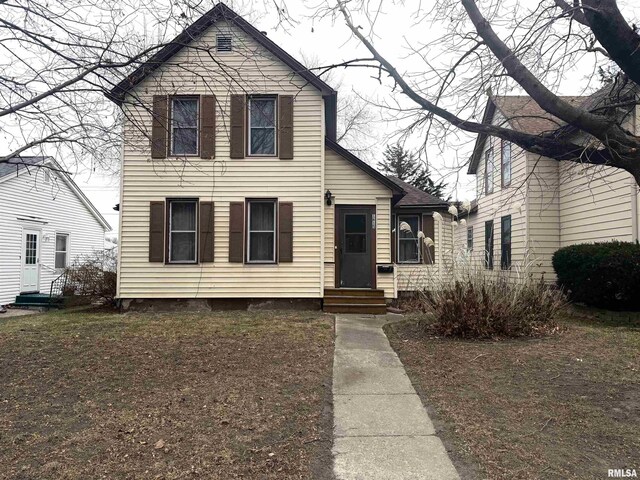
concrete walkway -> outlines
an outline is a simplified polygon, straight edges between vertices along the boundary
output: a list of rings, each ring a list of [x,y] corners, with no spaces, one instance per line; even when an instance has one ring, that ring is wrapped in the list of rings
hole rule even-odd
[[[333,378],[334,422],[334,472],[338,480],[395,480],[430,479],[439,480],[460,479],[441,441],[436,435],[431,421],[403,368],[402,364],[390,345],[381,327],[387,322],[386,316],[358,315],[337,315]]]

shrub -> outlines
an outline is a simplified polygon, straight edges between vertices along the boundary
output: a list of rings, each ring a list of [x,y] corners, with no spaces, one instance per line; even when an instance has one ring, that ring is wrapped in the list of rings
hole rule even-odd
[[[571,300],[602,308],[617,310],[640,310],[640,247],[637,243],[621,242],[604,242],[606,243],[579,244],[561,248],[553,256],[553,266],[556,273],[559,285],[566,290]]]
[[[454,336],[464,338],[483,338],[533,336],[549,333],[556,329],[555,317],[565,301],[562,293],[552,288],[542,280],[534,281],[530,278],[524,281],[517,282],[505,277],[491,277],[487,275],[476,275],[446,283],[438,289],[424,293],[425,304],[433,319],[423,321],[423,325],[432,332],[444,336]]]
[[[68,278],[65,290],[65,294],[70,294],[86,298],[92,301],[99,301],[110,304],[115,303],[117,275],[116,271],[117,257],[115,248],[92,252],[92,254],[79,257],[73,263],[67,270]]]

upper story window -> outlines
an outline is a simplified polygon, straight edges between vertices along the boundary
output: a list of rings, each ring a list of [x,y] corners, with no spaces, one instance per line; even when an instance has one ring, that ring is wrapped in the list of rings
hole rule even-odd
[[[249,129],[248,141],[249,155],[263,155],[272,156],[276,154],[276,97],[268,96],[256,96],[249,98],[248,105]]]
[[[218,53],[223,52],[232,52],[232,37],[229,35],[224,35],[220,34],[222,35],[217,35],[216,40],[216,49]]]
[[[511,184],[512,162],[511,142],[506,141],[502,139],[501,148],[501,168],[502,186],[505,187],[509,186]]]
[[[494,149],[490,148],[485,151],[485,169],[484,173],[485,187],[485,194],[489,194],[493,193],[494,189],[494,157],[493,150]]]
[[[43,174],[43,180],[45,184],[49,184],[51,181],[51,172],[49,168],[45,168]]]
[[[469,226],[467,229],[467,250],[472,252],[473,248],[473,226]]]
[[[169,220],[168,225],[168,259],[169,263],[197,263],[197,200],[185,199],[173,199],[168,201],[169,210],[168,213]]]
[[[172,155],[198,155],[198,135],[199,101],[197,97],[173,97],[171,101],[171,116],[170,149]]]
[[[398,234],[398,254],[397,258],[399,263],[420,263],[420,257],[419,239],[417,235],[419,230],[420,217],[417,213],[413,215],[398,215],[398,226],[397,230]]]
[[[68,264],[68,258],[69,234],[56,234],[55,253],[55,268],[58,269],[62,268],[66,268]]]
[[[276,209],[277,201],[273,200],[252,200],[248,202],[248,216],[247,220],[248,224],[247,235],[247,262],[252,263],[275,263],[276,259]]]

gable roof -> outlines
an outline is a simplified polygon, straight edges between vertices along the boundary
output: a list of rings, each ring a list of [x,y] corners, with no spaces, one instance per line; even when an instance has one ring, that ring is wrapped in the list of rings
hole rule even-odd
[[[133,72],[111,89],[107,96],[116,103],[121,105],[127,92],[133,88],[151,73],[192,41],[197,38],[207,29],[218,21],[225,20],[232,23],[264,47],[309,83],[320,91],[324,96],[333,97],[338,93],[321,79],[243,18],[223,3],[219,3],[183,31],[170,42],[158,51]]]
[[[402,194],[406,193],[403,188],[373,168],[336,142],[325,136],[325,146],[333,151],[376,180],[391,190],[395,193]]]
[[[541,135],[545,133],[556,132],[560,134],[567,134],[573,129],[570,125],[544,110],[530,96],[495,96],[489,95],[483,118],[482,123],[492,123],[496,111],[500,112],[504,118],[507,125],[516,130],[534,135]],[[629,83],[615,83],[607,85],[590,95],[582,96],[558,96],[562,99],[587,111],[592,111],[606,106],[611,103],[611,99],[621,100],[623,97],[634,94],[635,87]],[[468,170],[469,175],[476,173],[483,149],[487,138],[487,134],[479,134],[476,139]]]
[[[45,164],[50,164],[60,176],[70,189],[102,226],[107,231],[111,230],[111,227],[101,214],[72,179],[52,157],[46,156],[21,156],[11,158],[4,162],[0,163],[0,183],[21,174],[30,167],[40,167]]]
[[[386,177],[403,189],[407,193],[393,207],[423,207],[448,208],[449,204],[444,200],[436,196],[430,194],[402,180],[395,176],[389,175]]]

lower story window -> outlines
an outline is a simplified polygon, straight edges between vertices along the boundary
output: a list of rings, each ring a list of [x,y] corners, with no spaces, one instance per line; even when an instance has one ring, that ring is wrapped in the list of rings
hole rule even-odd
[[[55,268],[66,268],[68,264],[67,262],[68,258],[68,246],[69,234],[56,234],[55,264]]]
[[[169,254],[168,258],[170,263],[197,263],[197,200],[174,199],[169,201],[169,227],[168,231],[169,237]]]
[[[494,228],[493,221],[486,221],[485,224],[485,268],[489,269],[493,269],[493,261],[494,239]]]
[[[398,235],[398,263],[420,263],[420,253],[418,233],[419,229],[419,222],[420,216],[416,214],[417,215],[398,215],[398,225],[397,229]]]
[[[511,216],[509,215],[501,218],[501,269],[506,270],[511,269]]]
[[[248,205],[247,261],[251,263],[275,263],[276,259],[276,200],[249,200]]]
[[[467,249],[469,252],[473,251],[473,226],[471,226],[467,228]]]

